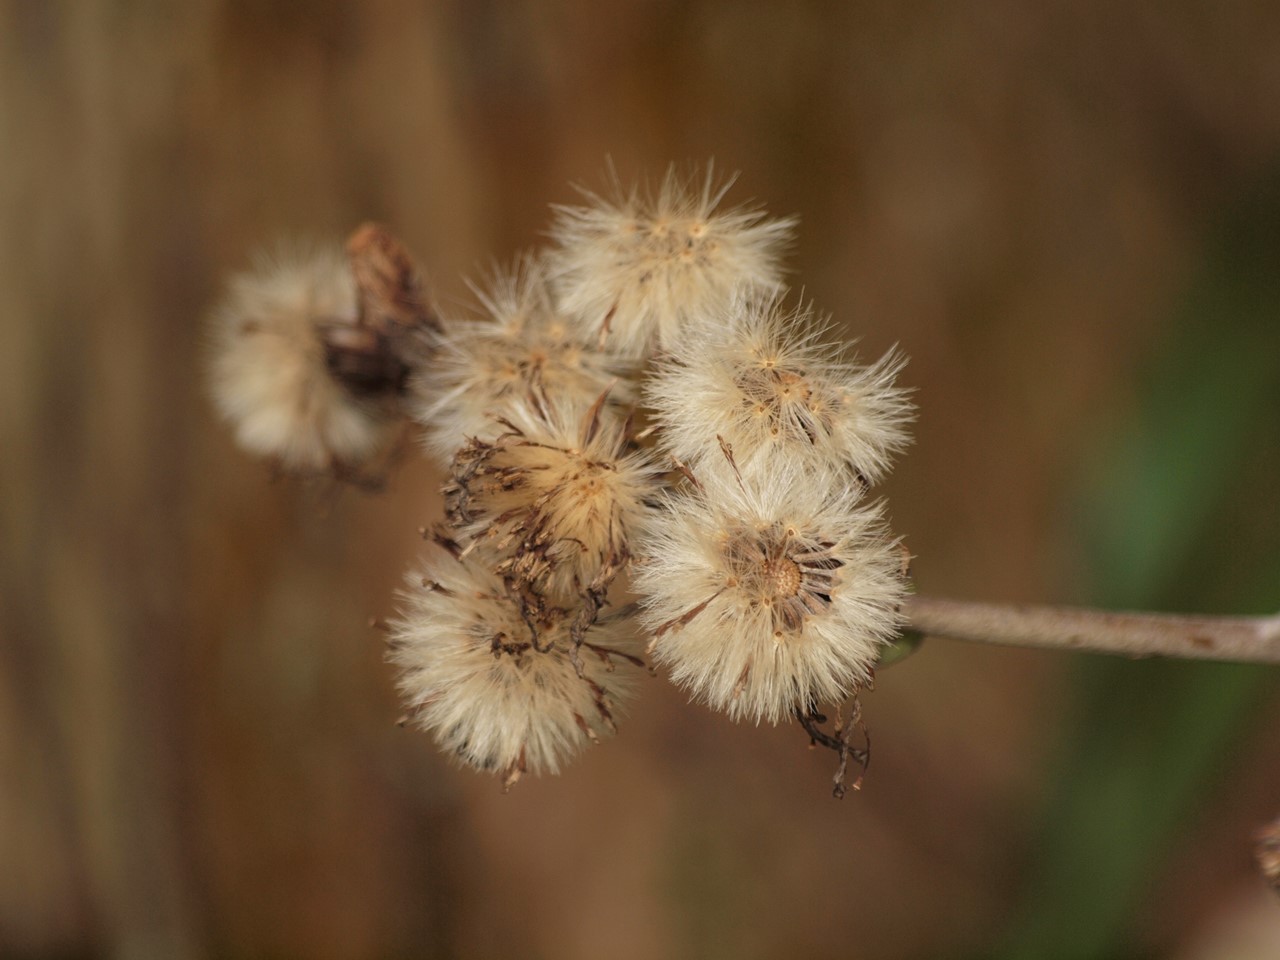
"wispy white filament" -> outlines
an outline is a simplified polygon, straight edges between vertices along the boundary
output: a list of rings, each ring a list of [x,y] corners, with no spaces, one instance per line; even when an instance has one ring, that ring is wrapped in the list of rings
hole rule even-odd
[[[587,590],[603,591],[630,558],[630,545],[644,521],[657,472],[646,453],[630,450],[624,423],[606,409],[602,397],[586,412],[554,406],[536,411],[518,408],[502,424],[502,433],[491,441],[474,440],[456,454],[445,495],[452,536],[509,581],[544,595],[554,603],[570,603]]]

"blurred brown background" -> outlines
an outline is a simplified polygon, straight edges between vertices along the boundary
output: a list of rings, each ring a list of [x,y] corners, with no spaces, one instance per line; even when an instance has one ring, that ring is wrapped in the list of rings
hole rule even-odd
[[[387,221],[420,256],[441,299],[464,298],[463,276],[542,240],[550,202],[572,202],[571,181],[598,185],[608,156],[626,178],[705,158],[743,174],[730,196],[801,217],[794,280],[874,355],[901,343],[921,411],[916,443],[884,489],[923,591],[994,600],[1085,602],[1242,612],[1280,607],[1277,410],[1280,134],[1280,7],[1271,2],[1067,3],[484,2],[0,1],[0,955],[7,957],[1075,957],[1280,957],[1280,912],[1252,872],[1247,835],[1280,809],[1280,699],[1270,673],[932,644],[883,676],[866,706],[876,752],[864,790],[839,804],[829,797],[830,757],[808,752],[799,730],[735,727],[653,680],[617,739],[591,751],[559,778],[527,781],[504,797],[493,780],[453,768],[424,737],[394,727],[399,710],[370,616],[382,613],[438,506],[434,468],[415,461],[381,499],[274,484],[213,419],[202,388],[202,317],[227,275],[280,235],[340,237],[365,218]]]

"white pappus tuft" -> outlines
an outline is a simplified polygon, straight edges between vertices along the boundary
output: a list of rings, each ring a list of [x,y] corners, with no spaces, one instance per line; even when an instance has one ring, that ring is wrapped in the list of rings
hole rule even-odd
[[[761,208],[745,207],[717,210],[733,179],[718,182],[710,164],[700,186],[670,168],[655,196],[635,189],[625,193],[615,178],[612,199],[584,191],[587,206],[558,206],[550,233],[555,245],[549,254],[552,279],[562,310],[577,321],[585,335],[628,357],[643,358],[656,349],[668,349],[690,320],[721,312],[736,294],[773,295],[782,289],[781,253],[791,240],[794,219],[769,219]]]
[[[502,424],[504,432],[492,440],[473,439],[454,458],[451,480],[444,489],[450,533],[468,552],[475,549],[527,604],[536,607],[548,600],[554,605],[575,604],[579,599],[601,604],[610,583],[631,558],[631,544],[645,520],[658,471],[646,453],[633,449],[627,423],[608,411],[603,393],[584,415],[555,406],[536,411],[518,408]]]
[[[880,507],[860,505],[857,490],[797,467],[750,478],[710,481],[701,489],[669,496],[641,544],[632,584],[641,597],[642,620],[654,636],[650,648],[657,662],[670,668],[673,681],[732,718],[779,722],[818,703],[839,702],[869,677],[882,645],[894,636],[900,624],[899,606],[905,594],[901,550],[882,525]]]
[[[496,269],[484,285],[473,287],[483,313],[476,322],[451,321],[428,368],[414,380],[415,417],[425,429],[428,446],[439,457],[447,459],[471,437],[491,437],[499,431],[494,416],[509,416],[514,409],[546,406],[549,397],[559,404],[587,409],[613,383],[609,403],[622,404],[632,400],[632,385],[624,379],[632,366],[580,338],[555,306],[542,260],[527,254],[508,269]]]
[[[595,623],[585,634],[581,676],[571,659],[569,633],[560,610],[538,624],[537,647],[527,622],[498,579],[481,567],[436,546],[421,571],[410,576],[408,588],[400,594],[401,610],[391,624],[389,660],[398,668],[398,684],[412,724],[432,734],[439,746],[472,767],[497,773],[510,785],[523,773],[558,773],[562,763],[586,745],[614,732],[619,707],[631,692],[632,679],[626,665],[637,662],[636,643],[628,623],[618,618]]]
[[[350,265],[341,249],[321,248],[309,253],[278,254],[272,261],[263,261],[256,271],[235,276],[212,319],[211,393],[221,414],[233,426],[237,442],[249,452],[278,460],[284,468],[303,471],[327,471],[366,462],[388,442],[397,418],[384,397],[362,394],[335,378],[332,363],[362,346],[366,331],[359,327],[357,289]]]
[[[893,385],[906,359],[893,350],[869,367],[843,361],[840,348],[821,341],[824,328],[807,305],[787,310],[775,299],[739,302],[719,323],[698,324],[662,362],[646,389],[646,399],[655,411],[664,449],[690,466],[722,467],[721,442],[728,445],[739,468],[746,472],[780,463],[798,463],[815,470],[850,469],[871,484],[887,474],[893,457],[910,442],[906,427],[914,414],[905,389]]]

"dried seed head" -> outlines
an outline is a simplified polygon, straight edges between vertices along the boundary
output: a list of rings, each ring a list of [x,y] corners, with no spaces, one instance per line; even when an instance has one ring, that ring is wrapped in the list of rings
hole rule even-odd
[[[814,703],[840,701],[869,676],[880,646],[896,633],[904,590],[898,548],[884,531],[879,508],[859,505],[857,490],[793,467],[737,482],[706,477],[700,490],[669,497],[642,540],[634,586],[641,595],[644,623],[652,631],[655,660],[671,668],[673,680],[713,707],[733,717],[777,722]]]
[[[554,306],[542,262],[531,255],[518,260],[512,269],[495,271],[485,287],[476,289],[483,312],[478,322],[452,321],[429,368],[415,380],[415,418],[425,427],[428,445],[438,457],[448,458],[471,437],[494,437],[501,429],[494,417],[509,417],[515,409],[547,407],[549,397],[565,407],[588,408],[612,383],[628,371],[626,363],[577,338]],[[630,402],[631,385],[622,380],[610,392],[610,405]]]
[[[585,336],[597,338],[622,355],[639,358],[672,345],[689,320],[721,312],[735,294],[773,295],[782,289],[780,255],[792,237],[793,219],[768,219],[762,210],[751,208],[716,210],[733,179],[718,183],[710,165],[700,186],[670,168],[655,196],[623,190],[615,178],[611,200],[586,192],[586,207],[557,207],[551,234],[556,246],[549,255],[553,280],[563,310],[580,324]]]
[[[497,773],[511,783],[523,773],[558,773],[562,763],[586,745],[612,733],[620,705],[632,691],[628,661],[635,662],[636,643],[625,620],[600,621],[587,632],[580,676],[571,659],[569,634],[564,611],[550,611],[537,625],[539,649],[521,612],[496,577],[473,563],[434,547],[423,570],[409,577],[409,587],[400,594],[401,613],[392,621],[389,658],[399,670],[398,685],[413,724],[433,735],[440,747],[472,767]]]
[[[740,469],[749,471],[781,462],[798,462],[819,470],[850,469],[871,483],[886,475],[894,455],[909,442],[906,427],[913,415],[907,392],[893,383],[906,360],[893,351],[869,367],[843,362],[838,348],[820,341],[823,330],[809,306],[787,311],[776,301],[740,302],[720,323],[699,325],[671,352],[650,382],[645,394],[662,428],[660,436],[665,450],[695,468],[723,466],[719,442],[728,444]]]
[[[577,423],[565,409],[554,406],[538,412],[517,408],[504,424],[507,431],[492,440],[473,439],[456,455],[445,494],[451,533],[468,551],[475,549],[516,591],[549,599],[553,605],[568,605],[587,592],[602,594],[630,557],[632,537],[638,532],[646,512],[645,501],[657,472],[645,454],[630,450],[626,425],[605,408],[603,394]]]
[[[308,253],[283,254],[232,280],[226,297],[213,316],[212,394],[221,414],[234,427],[237,443],[253,453],[277,459],[286,468],[304,471],[324,471],[368,461],[389,441],[396,420],[395,403],[388,403],[388,372],[380,359],[374,332],[359,326],[356,284],[348,261],[341,250],[324,248]]]

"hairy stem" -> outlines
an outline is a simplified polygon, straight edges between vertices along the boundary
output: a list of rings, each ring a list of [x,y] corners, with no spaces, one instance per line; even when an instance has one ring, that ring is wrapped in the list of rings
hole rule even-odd
[[[1245,662],[1280,663],[1280,614],[1260,617],[1190,616],[1147,613],[1122,613],[1080,608],[989,604],[915,596],[903,605],[909,630],[927,636],[982,643],[1096,652],[1139,658],[1153,656]]]

